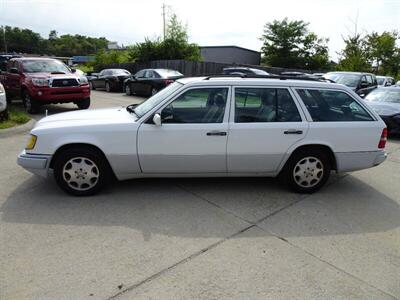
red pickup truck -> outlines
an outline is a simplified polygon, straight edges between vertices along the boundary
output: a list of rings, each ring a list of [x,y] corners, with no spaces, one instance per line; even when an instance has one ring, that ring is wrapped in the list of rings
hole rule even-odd
[[[90,88],[86,77],[78,75],[59,60],[48,58],[28,57],[10,59],[7,63],[6,70],[1,73],[0,80],[6,91],[8,100],[15,97],[21,97],[28,113],[35,113],[39,111],[40,105],[54,103],[62,103],[73,102],[81,109],[87,109],[90,105]]]

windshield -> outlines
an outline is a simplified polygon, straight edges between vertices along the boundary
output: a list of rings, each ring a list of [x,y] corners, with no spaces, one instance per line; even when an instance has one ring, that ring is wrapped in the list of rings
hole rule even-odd
[[[379,88],[372,91],[372,92],[367,95],[365,99],[376,102],[383,102],[400,103],[400,89],[391,89]]]
[[[160,70],[155,70],[161,77],[165,78],[177,76],[182,76],[184,75],[179,72],[174,70],[164,69],[158,69]]]
[[[267,71],[256,69],[252,69],[253,72],[257,75],[269,75],[269,73],[265,72]]]
[[[357,87],[360,79],[360,75],[348,74],[333,73],[329,73],[324,76],[327,79],[333,80],[335,82],[341,84],[343,84],[349,87]]]
[[[134,109],[134,113],[139,117],[141,117],[151,110],[159,104],[167,97],[171,94],[173,93],[180,88],[183,84],[182,84],[178,82],[174,82],[166,87],[156,94],[145,101]]]
[[[383,85],[385,80],[385,78],[383,77],[377,77],[376,76],[378,85]]]
[[[63,63],[59,61],[55,60],[24,60],[22,63],[23,68],[24,72],[29,73],[37,73],[41,72],[48,73],[63,73],[65,74],[70,73],[70,69]]]
[[[123,69],[116,69],[111,72],[115,75],[128,75],[132,74],[128,71]]]

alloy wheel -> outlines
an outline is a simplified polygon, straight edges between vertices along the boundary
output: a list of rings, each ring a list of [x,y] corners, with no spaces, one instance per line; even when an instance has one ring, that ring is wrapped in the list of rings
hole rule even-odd
[[[324,168],[323,163],[319,159],[315,157],[309,156],[310,157],[305,157],[300,160],[295,166],[293,170],[293,177],[297,185],[298,185],[304,188],[310,188],[315,186],[322,180],[324,173]]]
[[[85,157],[74,157],[69,160],[65,163],[63,167],[62,174],[64,180],[68,185],[71,188],[78,191],[85,191],[90,189],[94,187],[97,183],[99,179],[100,174],[98,166],[91,160]]]

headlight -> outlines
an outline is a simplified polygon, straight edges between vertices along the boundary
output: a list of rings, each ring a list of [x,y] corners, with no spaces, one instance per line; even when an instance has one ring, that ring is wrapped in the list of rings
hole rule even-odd
[[[6,93],[5,92],[5,90],[2,84],[0,84],[0,94]]]
[[[25,150],[32,150],[35,146],[37,140],[37,136],[33,135],[31,135],[26,146]]]
[[[81,85],[84,84],[88,84],[88,80],[86,76],[81,76],[79,79],[79,81]]]
[[[33,85],[41,87],[45,87],[49,86],[49,83],[47,79],[43,78],[32,78],[32,81]]]

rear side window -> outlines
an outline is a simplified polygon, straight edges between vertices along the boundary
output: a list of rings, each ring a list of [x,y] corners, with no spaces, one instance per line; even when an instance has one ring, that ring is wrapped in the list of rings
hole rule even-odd
[[[301,117],[294,102],[292,97],[287,89],[265,88],[235,88],[235,123],[268,122],[301,122]]]
[[[301,89],[296,89],[308,110],[313,120],[317,122],[325,122],[334,121],[338,122],[343,121],[372,121],[374,120],[366,110],[351,97],[347,94],[341,91],[323,90]]]

